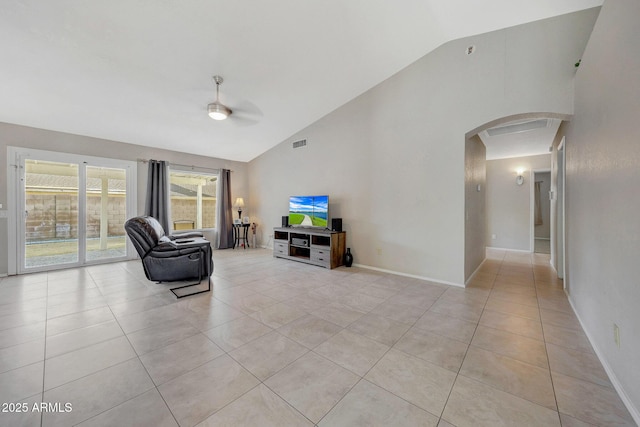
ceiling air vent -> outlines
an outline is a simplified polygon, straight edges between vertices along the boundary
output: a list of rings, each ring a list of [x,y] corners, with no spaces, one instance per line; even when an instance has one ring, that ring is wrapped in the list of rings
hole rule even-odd
[[[307,141],[308,140],[305,139],[301,140],[293,142],[293,149],[303,147],[307,145]]]
[[[539,119],[530,121],[513,124],[506,125],[504,126],[491,128],[486,131],[489,136],[496,136],[508,134],[519,133],[537,129],[544,128],[548,126],[548,119]]]

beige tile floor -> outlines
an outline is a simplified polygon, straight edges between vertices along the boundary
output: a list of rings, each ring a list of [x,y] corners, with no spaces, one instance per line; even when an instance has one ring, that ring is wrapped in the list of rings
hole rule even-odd
[[[127,262],[0,279],[0,402],[17,404],[0,413],[1,426],[244,426],[544,426],[635,425],[603,370],[548,263],[548,256],[493,251],[466,290],[359,268],[329,270],[273,258],[268,250],[216,251],[212,292],[176,301],[166,285],[146,281],[139,262]],[[53,411],[32,411],[40,401],[61,405]],[[59,410],[69,403],[72,411]]]

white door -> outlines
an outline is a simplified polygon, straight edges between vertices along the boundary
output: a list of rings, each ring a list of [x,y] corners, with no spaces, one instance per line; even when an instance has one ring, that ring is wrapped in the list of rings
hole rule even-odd
[[[17,272],[22,273],[57,269],[131,258],[133,252],[124,232],[124,221],[135,215],[136,163],[118,160],[28,149],[14,149],[16,164],[16,223]]]

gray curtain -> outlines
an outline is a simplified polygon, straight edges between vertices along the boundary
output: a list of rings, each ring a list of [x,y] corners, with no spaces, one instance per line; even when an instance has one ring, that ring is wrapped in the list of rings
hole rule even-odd
[[[543,223],[542,215],[541,198],[541,181],[536,181],[534,189],[534,198],[535,208],[534,212],[535,218],[534,225],[542,225]]]
[[[167,234],[170,234],[169,221],[169,196],[167,166],[166,161],[149,160],[146,201],[145,206],[145,215],[153,217],[161,224]]]
[[[230,174],[230,170],[222,169],[220,175],[220,182],[221,194],[219,199],[218,232],[218,248],[220,249],[233,248],[233,217],[231,195]]]

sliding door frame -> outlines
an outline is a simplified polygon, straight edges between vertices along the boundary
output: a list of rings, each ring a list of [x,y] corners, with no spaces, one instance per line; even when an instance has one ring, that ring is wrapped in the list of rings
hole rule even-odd
[[[135,251],[129,239],[126,237],[126,251],[123,257],[111,258],[87,261],[86,256],[86,170],[88,166],[125,169],[126,175],[126,218],[130,218],[136,215],[137,209],[137,162],[107,158],[18,147],[8,147],[7,159],[8,189],[8,201],[9,205],[8,214],[8,275],[63,269],[88,265],[101,264],[135,258]],[[25,223],[24,219],[25,197],[22,179],[25,175],[24,162],[28,158],[73,164],[78,164],[78,261],[73,263],[27,268],[25,266],[24,242],[25,238]]]

